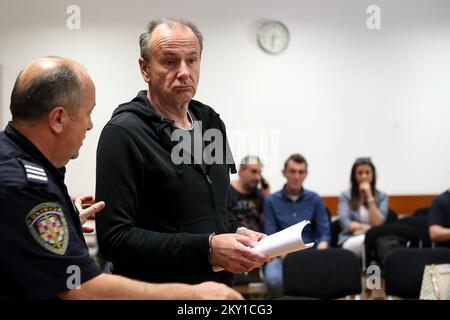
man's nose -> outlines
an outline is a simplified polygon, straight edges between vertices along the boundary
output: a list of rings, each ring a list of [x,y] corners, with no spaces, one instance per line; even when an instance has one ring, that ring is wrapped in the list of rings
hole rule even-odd
[[[93,128],[93,123],[91,119],[89,121],[87,130],[89,131],[90,130]]]
[[[183,61],[180,64],[178,71],[177,78],[180,80],[185,80],[189,78],[190,74],[190,70],[187,64]]]

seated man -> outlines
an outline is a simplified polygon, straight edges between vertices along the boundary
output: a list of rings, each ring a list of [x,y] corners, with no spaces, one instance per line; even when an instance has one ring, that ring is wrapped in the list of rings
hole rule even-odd
[[[269,185],[264,180],[261,175],[263,165],[260,159],[255,156],[247,156],[242,159],[239,170],[239,179],[232,182],[230,186],[229,196],[230,206],[230,210],[239,221],[247,228],[261,233],[263,229],[263,204],[264,198],[270,191]],[[234,275],[233,283],[236,284],[248,283],[255,279],[259,279],[259,267],[249,272]],[[261,184],[261,188],[257,187]]]
[[[269,189],[268,185],[264,182],[261,174],[263,165],[260,159],[254,156],[245,156],[241,162],[238,174],[239,174],[239,179],[232,182],[230,188],[230,210],[243,225],[248,228],[255,231],[262,232],[263,226],[263,207],[264,193]],[[262,189],[257,188],[260,183],[262,183]]]
[[[323,249],[327,248],[330,240],[330,231],[329,218],[324,205],[323,201],[320,196],[313,192],[303,188],[303,183],[307,175],[307,161],[301,154],[293,154],[286,160],[282,173],[286,179],[286,183],[282,189],[266,198],[264,205],[264,212],[265,216],[264,229],[265,233],[269,235],[275,233],[304,220],[309,220],[311,223],[311,228],[305,228],[303,234],[304,239],[314,239],[318,249]],[[276,297],[282,294],[283,290],[282,263],[283,256],[266,265],[265,274],[265,279],[272,297]]]
[[[450,189],[434,198],[428,217],[429,227],[429,233],[431,240],[435,242],[436,246],[450,247]]]

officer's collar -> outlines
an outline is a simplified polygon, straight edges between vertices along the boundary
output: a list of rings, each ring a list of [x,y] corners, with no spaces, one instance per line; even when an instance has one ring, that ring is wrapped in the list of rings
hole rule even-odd
[[[64,180],[65,172],[66,171],[65,167],[59,168],[59,169],[54,166],[37,147],[22,134],[13,126],[12,122],[9,122],[5,129],[5,134],[27,153],[35,160],[45,167],[59,180]]]

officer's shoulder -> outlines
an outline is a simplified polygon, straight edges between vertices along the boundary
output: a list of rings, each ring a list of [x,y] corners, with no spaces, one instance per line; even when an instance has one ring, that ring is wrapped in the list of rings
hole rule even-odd
[[[5,188],[17,186],[44,186],[48,184],[48,178],[47,174],[45,170],[40,164],[36,163],[30,159],[28,159],[21,157],[7,157],[0,160],[0,180],[2,188]]]

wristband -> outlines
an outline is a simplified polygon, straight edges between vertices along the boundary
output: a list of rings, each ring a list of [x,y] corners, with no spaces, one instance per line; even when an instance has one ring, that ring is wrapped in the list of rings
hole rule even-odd
[[[215,235],[214,231],[213,233],[209,235],[209,241],[208,239],[209,245],[208,256],[208,260],[214,270],[215,266],[216,268],[213,258],[212,240],[212,239]]]
[[[374,202],[375,202],[375,198],[374,197],[371,197],[367,198],[366,202],[367,200],[367,203]]]

